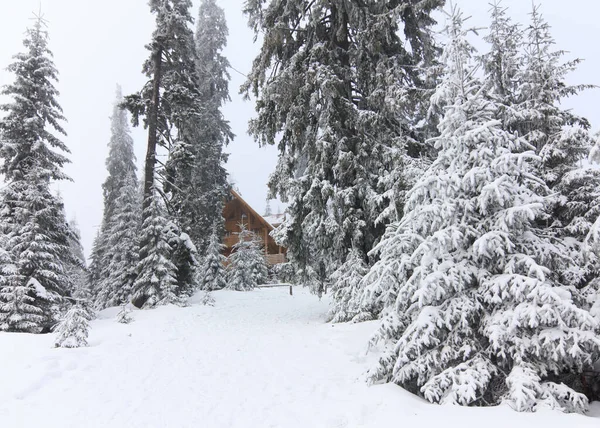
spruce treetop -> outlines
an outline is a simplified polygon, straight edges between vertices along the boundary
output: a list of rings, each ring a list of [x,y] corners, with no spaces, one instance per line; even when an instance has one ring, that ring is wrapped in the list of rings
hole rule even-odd
[[[111,136],[108,144],[109,152],[105,162],[108,174],[106,179],[102,186],[104,194],[104,222],[110,222],[114,209],[114,205],[119,193],[122,188],[130,178],[136,179],[136,173],[137,169],[134,151],[134,142],[130,132],[126,111],[121,106],[123,99],[121,87],[117,84],[116,94],[116,98],[111,119]]]
[[[42,180],[63,180],[69,178],[62,171],[62,166],[70,161],[61,152],[69,153],[69,149],[56,135],[66,135],[61,123],[66,120],[57,99],[59,93],[54,85],[58,80],[58,72],[52,60],[52,53],[48,46],[48,33],[44,28],[46,23],[38,16],[32,28],[28,28],[23,43],[26,51],[15,55],[15,60],[7,69],[15,75],[14,82],[3,87],[1,94],[11,98],[11,102],[1,105],[0,109],[7,114],[0,123],[0,131],[2,135],[2,143],[0,147],[0,156],[4,161],[0,169],[7,180],[21,179],[25,174],[30,173],[33,167],[36,171],[36,178]]]
[[[230,77],[227,69],[230,65],[228,59],[222,55],[222,51],[227,42],[228,30],[224,10],[218,6],[215,0],[203,0],[200,5],[195,36],[196,50],[198,58],[198,71],[200,79],[200,89],[204,97],[220,106],[225,101],[229,100],[228,84]]]

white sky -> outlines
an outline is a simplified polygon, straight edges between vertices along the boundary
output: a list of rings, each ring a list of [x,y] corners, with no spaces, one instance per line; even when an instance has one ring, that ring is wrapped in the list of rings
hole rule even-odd
[[[115,86],[121,84],[125,94],[137,91],[145,81],[140,69],[148,54],[144,47],[148,41],[154,24],[145,0],[0,0],[0,85],[7,83],[12,77],[4,71],[14,54],[23,50],[22,41],[25,28],[31,23],[32,12],[37,11],[41,4],[44,16],[49,21],[50,43],[60,75],[60,101],[68,121],[65,128],[68,134],[65,141],[72,151],[70,164],[66,172],[74,179],[74,183],[61,183],[60,188],[69,216],[77,219],[82,232],[82,241],[87,255],[102,215],[102,199],[101,184],[106,177],[105,161],[110,133],[110,122]],[[248,120],[254,113],[253,103],[243,101],[237,92],[245,77],[232,70],[230,89],[232,101],[226,106],[224,113],[237,137],[226,150],[231,154],[227,169],[244,197],[260,213],[265,207],[266,182],[276,163],[277,153],[275,147],[259,148],[246,133]],[[586,60],[570,78],[571,83],[600,84],[600,44],[597,39],[600,0],[541,0],[542,12],[551,25],[558,48],[569,51],[568,58],[582,58]],[[225,9],[230,33],[229,43],[225,53],[233,67],[246,74],[259,47],[253,44],[253,35],[240,11],[243,0],[219,0],[220,5]],[[565,104],[591,121],[595,130],[600,126],[600,112],[594,102],[599,95],[597,90],[590,90]],[[453,0],[472,18],[468,24],[483,28],[488,22],[488,0]],[[530,0],[504,0],[516,21],[527,24],[531,6]],[[146,137],[143,127],[133,130],[139,167],[144,159]],[[197,12],[198,0],[194,0],[193,17]],[[277,203],[272,203],[273,210],[277,211]]]

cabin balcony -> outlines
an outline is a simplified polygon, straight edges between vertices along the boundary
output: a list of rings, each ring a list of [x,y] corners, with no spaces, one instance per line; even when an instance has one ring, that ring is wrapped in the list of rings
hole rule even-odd
[[[267,262],[269,265],[273,265],[277,264],[286,263],[286,255],[282,253],[283,254],[267,254],[266,257]]]

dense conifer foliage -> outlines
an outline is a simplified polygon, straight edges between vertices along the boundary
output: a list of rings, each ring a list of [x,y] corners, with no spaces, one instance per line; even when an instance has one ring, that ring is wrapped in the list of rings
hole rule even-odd
[[[352,248],[367,262],[367,254],[383,233],[385,223],[396,217],[401,196],[413,179],[413,169],[423,151],[423,130],[418,126],[423,108],[422,90],[426,89],[424,67],[434,62],[435,50],[430,28],[434,22],[429,13],[444,2],[407,0],[395,2],[322,0],[309,2],[301,0],[274,1],[250,0],[245,2],[245,11],[256,34],[262,37],[262,46],[244,89],[255,96],[258,115],[250,124],[250,131],[260,144],[278,144],[279,161],[270,181],[271,191],[289,203],[287,219],[277,235],[285,246],[302,282],[309,284],[320,294],[329,282],[331,275],[344,261]],[[399,32],[402,25],[404,38]]]
[[[240,231],[238,234],[238,241],[233,247],[231,255],[229,256],[228,275],[226,288],[239,291],[246,291],[254,289],[257,286],[266,283],[268,275],[268,270],[260,238],[246,228],[245,224],[240,224]]]
[[[224,247],[219,236],[216,224],[213,229],[207,249],[203,265],[201,269],[201,274],[199,282],[201,290],[212,291],[222,289],[226,287],[226,272],[225,267],[226,257],[222,254]]]
[[[14,74],[14,82],[3,87],[2,94],[10,99],[0,107],[5,115],[0,121],[0,157],[2,161],[0,171],[4,176],[5,184],[0,195],[0,215],[4,261],[0,278],[0,330],[38,333],[47,330],[56,322],[60,307],[66,303],[64,298],[74,290],[73,278],[69,276],[69,267],[77,262],[71,246],[75,237],[65,218],[62,200],[51,191],[51,182],[68,179],[62,168],[68,161],[64,154],[70,151],[57,135],[66,135],[60,123],[64,120],[58,100],[58,92],[54,85],[57,80],[58,73],[53,63],[44,20],[37,18],[33,27],[28,29],[24,41],[25,52],[16,55],[8,70]]]
[[[369,309],[382,314],[382,324],[372,343],[388,343],[388,350],[372,373],[372,379],[391,380],[434,402],[458,403],[463,405],[508,402],[518,410],[533,410],[541,406],[581,412],[587,407],[587,398],[562,383],[561,376],[570,371],[580,373],[591,366],[600,354],[597,336],[598,320],[580,306],[578,291],[563,281],[561,273],[574,263],[567,246],[538,225],[537,220],[545,218],[553,207],[546,196],[550,193],[539,173],[544,160],[535,154],[535,146],[504,127],[501,120],[495,119],[503,107],[485,95],[498,80],[478,80],[472,48],[467,40],[460,13],[455,10],[450,18],[447,43],[443,56],[445,71],[432,102],[445,105],[445,114],[439,126],[440,136],[434,140],[439,151],[435,161],[408,193],[404,217],[390,228],[376,250],[381,258],[365,277],[367,288],[365,304]]]
[[[368,344],[374,358],[355,358],[351,363],[371,364],[366,377],[370,383],[392,382],[431,403],[482,406],[504,405],[527,412],[545,408],[584,414],[600,391],[600,134],[592,135],[592,124],[563,103],[591,86],[569,83],[580,61],[557,47],[539,6],[534,5],[527,24],[515,22],[500,0],[490,4],[489,28],[468,30],[459,8],[442,0],[245,0],[241,5],[260,49],[240,90],[257,108],[248,132],[259,145],[276,145],[277,163],[269,181],[265,217],[273,214],[270,201],[278,197],[288,205],[282,224],[271,232],[280,252],[271,256],[258,216],[227,207],[227,224],[222,209],[229,196],[225,148],[234,137],[223,109],[229,100],[230,69],[235,70],[224,55],[229,32],[220,0],[200,0],[196,21],[192,0],[148,0],[154,26],[143,71],[145,83],[138,92],[123,98],[119,87],[110,120],[106,178],[102,186],[103,211],[88,268],[77,223],[66,221],[65,207],[57,189],[69,161],[54,65],[44,20],[38,17],[25,35],[24,49],[7,68],[13,79],[0,90],[0,261],[0,341],[19,344],[45,340],[22,333],[56,332],[55,347],[73,348],[87,345],[90,322],[100,326],[93,352],[50,350],[59,356],[97,358],[99,348],[124,350],[129,345],[136,356],[151,354],[136,373],[151,373],[157,362],[196,348],[173,334],[187,328],[204,350],[227,342],[250,359],[256,357],[248,339],[240,349],[235,333],[257,339],[278,358],[287,363],[292,354],[305,364],[326,351],[324,379],[362,399],[366,397],[339,380],[349,353],[340,340],[363,337],[370,324],[375,330]],[[148,130],[142,182],[137,177],[134,139],[129,128],[127,111]],[[278,353],[278,339],[297,329],[327,346],[300,345]],[[150,309],[161,305],[194,306],[188,311],[170,307],[142,314],[133,326],[104,323],[107,317],[128,325],[134,308]],[[346,419],[329,419],[330,425],[349,425],[352,416],[362,426],[368,413],[359,408]],[[305,285],[320,298],[330,293],[329,313],[308,291],[294,292],[293,285]],[[191,357],[213,371],[216,360],[198,351]],[[229,249],[230,226],[241,215],[236,245]],[[362,326],[316,325],[326,319],[332,323],[372,321]],[[435,16],[446,19],[443,35],[437,37]],[[159,360],[151,351],[158,343],[165,352]],[[276,377],[264,383],[266,390],[281,383]],[[105,340],[114,331],[126,332],[115,341]],[[375,412],[382,412],[381,400],[375,397]],[[130,361],[129,354],[119,355],[115,362]],[[253,329],[265,329],[269,334],[255,335]]]
[[[149,308],[163,304],[181,304],[180,292],[177,280],[177,268],[171,260],[173,249],[169,243],[165,225],[167,221],[164,216],[165,208],[159,195],[154,195],[145,210],[143,223],[140,233],[140,260],[137,275],[132,288],[132,303],[137,307]]]
[[[123,100],[120,87],[117,87],[116,99],[111,120],[111,137],[108,145],[109,151],[106,163],[108,175],[103,185],[104,207],[103,217],[99,233],[95,240],[91,256],[90,279],[96,307],[100,309],[110,306],[118,305],[126,301],[130,295],[132,282],[135,278],[135,267],[138,257],[138,232],[141,225],[141,198],[138,191],[134,150],[134,142],[129,129],[126,111],[119,106]]]
[[[144,65],[144,72],[150,80],[139,93],[126,97],[124,104],[132,113],[135,126],[143,116],[148,132],[148,143],[144,175],[144,213],[150,213],[148,204],[160,194],[166,202],[165,224],[168,243],[171,249],[170,260],[175,266],[178,298],[190,294],[196,286],[198,258],[204,256],[210,236],[212,225],[222,223],[222,205],[226,190],[226,174],[222,164],[224,160],[223,147],[232,136],[228,123],[224,120],[220,108],[227,98],[228,63],[221,53],[226,41],[227,29],[222,10],[212,1],[202,1],[196,37],[190,27],[193,21],[190,11],[191,0],[152,0],[149,6],[156,19],[156,26],[149,46],[150,56]],[[153,251],[142,251],[138,271],[152,268],[143,258]],[[168,157],[165,163],[157,164],[157,150],[166,150]]]
[[[195,73],[197,77],[197,97],[195,101],[202,111],[186,119],[186,137],[180,139],[172,149],[167,166],[167,180],[165,188],[171,193],[170,204],[183,232],[188,234],[201,255],[207,251],[213,225],[218,224],[219,234],[222,229],[222,216],[223,202],[227,194],[227,184],[223,148],[233,136],[228,123],[224,118],[221,109],[223,103],[229,100],[228,84],[229,78],[228,70],[229,62],[222,54],[227,40],[228,31],[223,10],[216,4],[215,0],[203,0],[200,5],[195,36]]]
[[[78,305],[74,305],[65,315],[63,320],[56,326],[55,333],[56,331],[55,347],[72,348],[84,347],[88,345],[87,341],[89,333],[88,313],[84,308]]]

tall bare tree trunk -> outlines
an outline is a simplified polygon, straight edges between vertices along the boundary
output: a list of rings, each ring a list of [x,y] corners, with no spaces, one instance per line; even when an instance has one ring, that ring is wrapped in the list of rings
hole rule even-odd
[[[160,99],[161,67],[162,69],[162,48],[158,47],[154,54],[154,74],[152,98],[148,114],[148,135],[147,152],[145,161],[144,178],[144,196],[143,207],[144,211],[150,206],[151,199],[154,183],[154,176],[156,160],[156,150],[158,139],[158,110]]]

